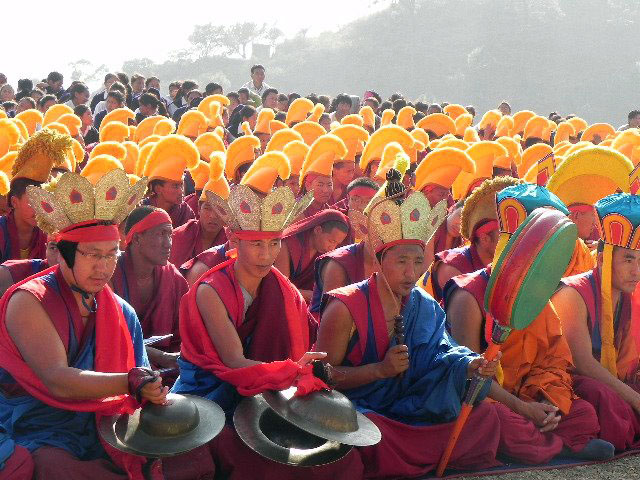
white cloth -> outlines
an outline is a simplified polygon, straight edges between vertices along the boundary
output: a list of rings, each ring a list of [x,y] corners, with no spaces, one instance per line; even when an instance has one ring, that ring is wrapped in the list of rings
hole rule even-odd
[[[261,89],[256,89],[256,88],[253,83],[253,80],[250,80],[241,87],[246,88],[250,91],[250,92],[260,97],[261,97],[265,90],[271,88],[269,85],[264,82],[262,84],[260,88]]]

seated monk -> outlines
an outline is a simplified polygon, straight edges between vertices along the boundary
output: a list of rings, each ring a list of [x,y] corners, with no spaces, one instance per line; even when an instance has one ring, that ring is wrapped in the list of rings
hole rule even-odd
[[[131,207],[125,201],[119,209],[100,204],[100,197],[83,198],[86,208],[74,199],[75,212],[91,212],[82,219],[75,213],[73,221],[66,216],[71,199],[62,202],[35,189],[29,195],[40,225],[56,236],[60,263],[25,282],[16,284],[3,296],[0,306],[0,384],[0,422],[6,426],[15,442],[32,452],[35,465],[35,479],[143,479],[143,469],[151,468],[150,478],[161,478],[159,461],[147,464],[146,458],[122,453],[102,444],[98,439],[96,423],[102,416],[117,413],[132,413],[142,399],[160,404],[165,402],[167,390],[156,373],[150,370],[143,343],[141,327],[133,309],[107,286],[114,269],[118,255],[119,232],[114,220],[125,217]],[[58,184],[85,181],[89,190],[91,185],[76,173],[64,174]],[[127,175],[122,172],[112,188],[128,185]],[[108,212],[113,219],[94,219],[94,211]],[[51,198],[52,205],[44,206],[43,198]],[[124,196],[136,195],[131,188]]]
[[[213,193],[206,198],[224,212],[222,216],[230,229],[230,240],[237,242],[237,256],[208,271],[188,292],[181,303],[180,328],[182,340],[181,355],[179,359],[180,375],[173,387],[172,392],[197,395],[216,401],[230,417],[242,395],[253,395],[268,389],[283,389],[303,380],[314,390],[320,386],[311,373],[310,361],[324,356],[317,353],[305,353],[314,342],[316,323],[309,315],[304,300],[292,283],[273,266],[280,249],[280,238],[287,223],[308,205],[311,196],[297,202],[288,187],[281,187],[262,200],[247,185],[232,186],[228,203]],[[333,478],[362,478],[362,464],[357,450],[352,451],[340,461],[328,465],[304,469],[278,464],[260,456],[242,443],[232,427],[228,426],[210,445],[216,464],[225,478],[240,479],[253,478],[258,471],[263,479]],[[274,215],[271,208],[263,210],[262,202],[269,204],[276,200],[281,203],[280,213]],[[242,199],[258,212],[237,208]]]
[[[125,223],[126,249],[123,255],[119,258],[110,283],[114,291],[134,308],[142,326],[144,337],[173,334],[172,338],[161,341],[146,349],[152,365],[167,368],[176,367],[180,346],[180,335],[178,325],[180,300],[188,289],[187,283],[175,266],[168,261],[171,246],[171,219],[164,210],[148,206],[139,206],[130,213]]]
[[[56,242],[54,238],[49,235],[46,247],[46,259],[9,260],[0,265],[0,296],[6,292],[12,285],[21,281],[52,266],[57,264],[58,259]]]
[[[338,211],[329,209],[321,211],[294,224],[285,231],[283,235],[282,247],[274,265],[282,273],[299,289],[306,301],[310,302],[314,285],[314,264],[317,257],[333,250],[343,241],[349,230],[349,222],[346,216]]]
[[[360,449],[365,467],[365,478],[404,478],[421,476],[434,469],[443,453],[466,392],[468,379],[477,372],[486,376],[493,376],[497,362],[489,363],[465,347],[458,347],[446,333],[444,312],[432,298],[414,285],[424,270],[424,239],[429,239],[446,214],[446,206],[441,202],[433,213],[422,193],[416,191],[405,202],[417,215],[406,211],[401,217],[401,208],[392,201],[383,202],[369,212],[372,225],[369,231],[376,248],[376,257],[381,264],[380,271],[365,281],[331,291],[325,296],[316,349],[328,352],[326,359],[337,370],[333,380],[341,391],[378,426],[382,433],[382,441],[377,445]],[[499,464],[495,459],[499,438],[499,420],[492,404],[483,402],[472,411],[465,429],[474,433],[460,438],[451,458],[450,467],[462,469],[488,468]],[[389,219],[400,224],[394,229],[384,228]],[[413,222],[400,220],[411,216],[421,219]],[[491,381],[479,396],[485,398]],[[404,334],[398,335],[400,321],[404,328]]]
[[[548,463],[553,457],[560,455],[591,460],[604,460],[612,457],[614,453],[613,445],[596,438],[599,430],[598,419],[592,406],[584,400],[577,398],[573,391],[570,372],[573,368],[572,357],[553,305],[549,302],[539,315],[525,330],[513,330],[501,348],[502,354],[500,383],[493,382],[489,396],[499,402],[496,407],[501,423],[500,453],[523,463],[534,464]],[[460,344],[480,353],[488,347],[486,337],[493,330],[492,325],[486,325],[487,319],[484,308],[484,299],[491,271],[490,267],[454,277],[445,286],[444,297],[445,308],[453,338]],[[513,191],[512,200],[519,201],[526,213],[542,206],[539,197],[527,195],[527,186],[515,186],[508,189]],[[502,231],[499,245],[505,246],[511,234]],[[505,209],[498,209],[498,217],[501,224],[506,224]],[[501,255],[502,247],[495,252],[494,261]],[[501,193],[497,192],[497,200],[501,201]]]
[[[192,286],[199,277],[213,267],[229,259],[235,247],[230,246],[232,242],[228,241],[226,243],[212,247],[202,252],[190,260],[184,263],[180,267],[180,271],[186,279],[189,286]]]
[[[600,423],[600,438],[611,442],[618,451],[640,448],[640,387],[638,381],[638,363],[640,356],[640,337],[637,330],[636,321],[634,291],[640,280],[640,252],[634,238],[640,224],[640,199],[637,195],[615,194],[606,197],[595,204],[601,227],[603,238],[598,248],[598,266],[587,273],[563,278],[564,286],[551,298],[563,325],[563,330],[572,353],[575,364],[574,385],[577,394],[589,402],[595,407]]]
[[[338,210],[347,215],[349,211],[354,210],[363,211],[377,192],[379,188],[378,184],[367,177],[359,177],[352,181],[346,188],[346,198],[334,204],[331,208]]]

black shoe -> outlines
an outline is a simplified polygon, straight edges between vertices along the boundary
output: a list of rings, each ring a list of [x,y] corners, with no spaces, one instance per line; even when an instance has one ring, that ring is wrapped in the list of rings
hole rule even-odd
[[[597,461],[613,459],[615,452],[614,446],[609,442],[599,439],[592,439],[587,443],[583,449],[577,452],[573,452],[565,446],[559,455],[567,457],[584,460]]]

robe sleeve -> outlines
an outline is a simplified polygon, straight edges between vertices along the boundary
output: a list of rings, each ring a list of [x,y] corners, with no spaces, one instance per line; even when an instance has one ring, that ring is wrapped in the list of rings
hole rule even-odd
[[[137,367],[150,367],[150,364],[147,355],[143,340],[143,335],[141,326],[139,320],[135,311],[131,305],[118,296],[116,296],[121,307],[133,342],[135,362]]]

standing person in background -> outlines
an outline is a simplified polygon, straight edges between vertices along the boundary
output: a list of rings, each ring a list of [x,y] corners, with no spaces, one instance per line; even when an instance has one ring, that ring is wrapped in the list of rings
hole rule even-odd
[[[74,108],[74,114],[80,118],[82,122],[82,125],[80,129],[80,134],[82,135],[85,145],[89,145],[95,143],[99,141],[99,134],[97,130],[93,125],[94,120],[90,108],[86,105],[80,105]]]
[[[628,123],[618,128],[619,131],[623,131],[632,128],[639,128],[640,126],[640,110],[632,110],[628,115]]]
[[[108,93],[106,103],[106,109],[95,116],[94,121],[94,127],[99,131],[102,121],[108,113],[118,108],[123,108],[125,105],[125,95],[121,92],[113,90]]]
[[[38,107],[40,111],[40,112],[44,114],[51,106],[56,104],[57,102],[56,98],[54,95],[50,94],[45,94],[38,102]]]
[[[177,110],[186,105],[188,105],[188,101],[187,97],[189,93],[193,90],[197,90],[199,86],[195,81],[190,80],[186,80],[180,84],[180,86],[174,97],[172,102],[168,106],[168,111],[172,118]],[[170,93],[171,91],[171,85],[170,87]]]
[[[20,79],[18,82],[18,91],[15,97],[16,101],[18,101],[23,98],[30,96],[31,92],[33,89],[33,82],[28,79]]]
[[[105,76],[103,85],[98,92],[94,94],[91,100],[90,107],[93,113],[97,113],[96,108],[99,103],[105,101],[107,94],[114,82],[118,80],[117,76],[113,73],[107,73]]]
[[[131,85],[132,91],[131,104],[130,108],[135,111],[139,106],[139,100],[140,96],[144,93],[145,85],[145,78],[141,74],[135,73],[131,78]]]
[[[147,91],[151,88],[155,88],[156,90],[160,91],[160,80],[158,77],[154,76],[149,76],[145,81],[145,88]]]
[[[352,105],[353,105],[352,98],[348,95],[343,93],[338,95],[335,100],[335,111],[330,114],[331,121],[341,122],[342,118],[351,113]]]
[[[182,85],[181,81],[170,82],[169,89],[169,96],[164,97],[165,102],[167,105],[167,110],[170,116],[179,108],[175,103],[177,96],[181,89]]]
[[[85,105],[89,102],[90,94],[89,90],[86,84],[82,82],[77,82],[73,84],[69,90],[70,99],[64,104],[72,108],[74,108],[80,105]]]
[[[139,110],[135,117],[136,121],[138,124],[147,117],[157,115],[158,113],[158,107],[160,102],[157,97],[150,93],[144,93],[138,97]]]
[[[109,92],[113,91],[117,91],[122,93],[126,98],[126,89],[124,85],[120,82],[116,80],[110,87],[106,95],[105,96],[105,100],[98,103],[93,111],[94,117],[105,111],[107,107],[106,102],[107,97]]]
[[[65,92],[63,86],[63,82],[64,78],[62,74],[58,72],[54,71],[49,73],[46,80],[47,86],[47,93],[54,95],[59,100]]]
[[[264,66],[260,64],[256,64],[251,67],[251,80],[245,83],[242,87],[248,89],[250,95],[256,106],[260,106],[262,94],[271,86],[264,82],[265,76],[265,70]]]

